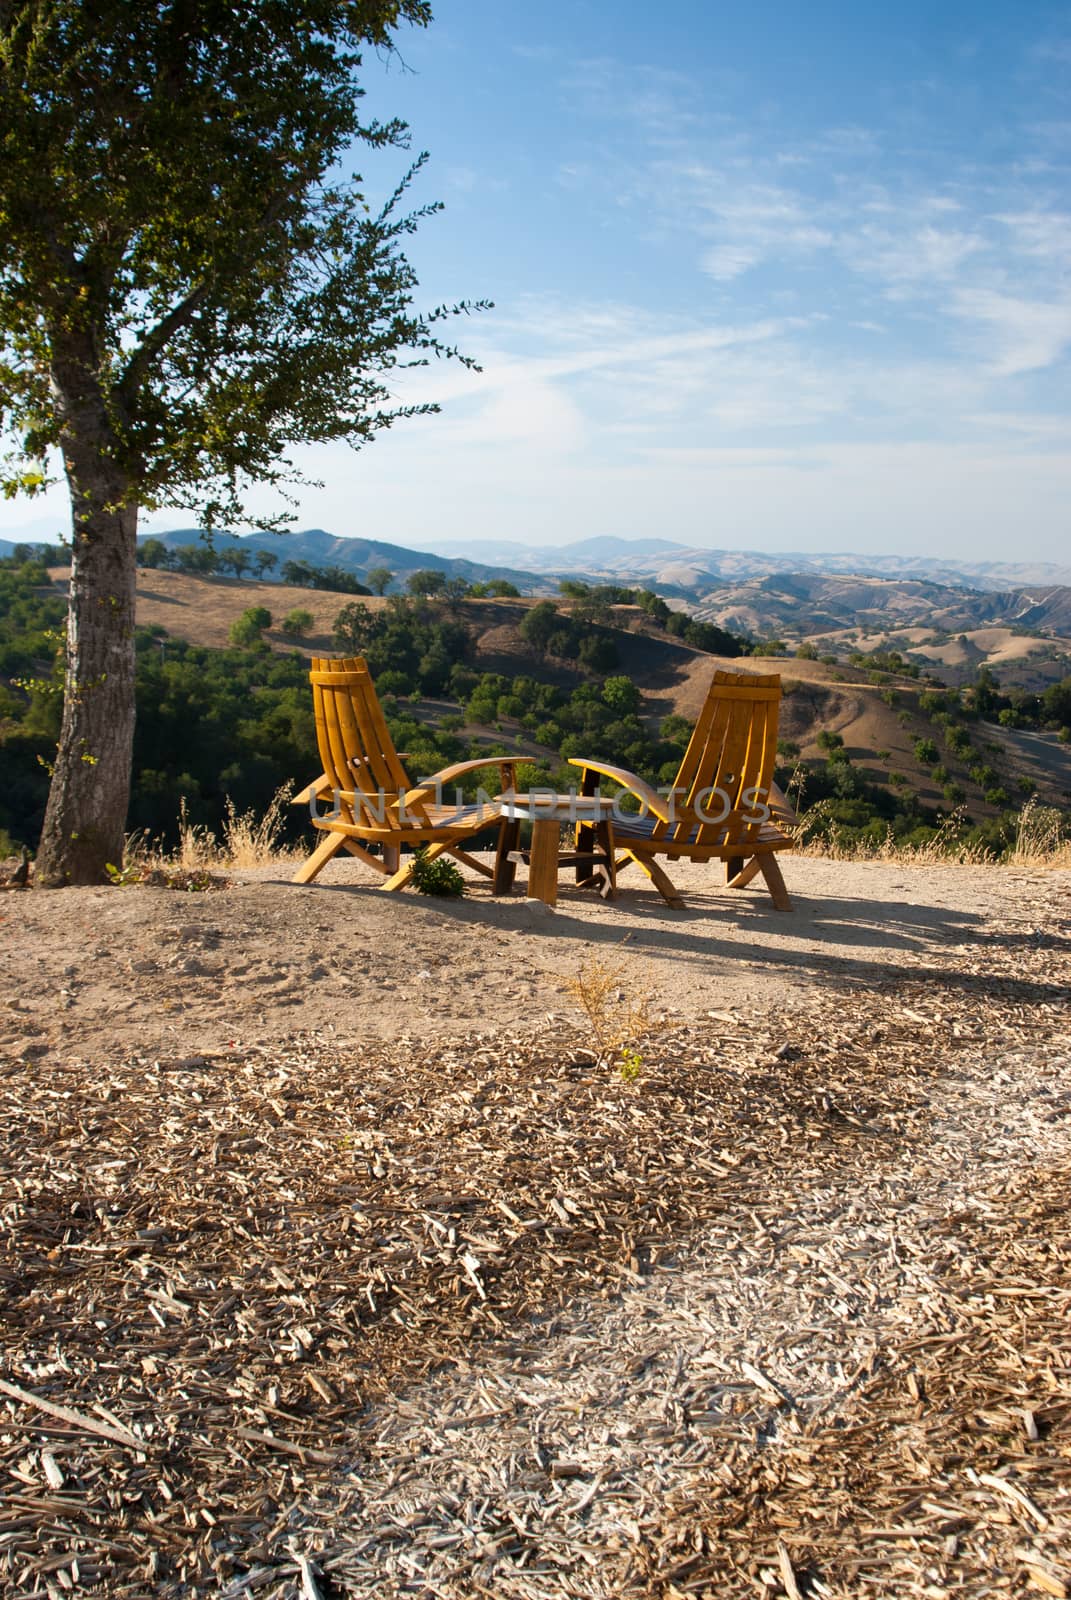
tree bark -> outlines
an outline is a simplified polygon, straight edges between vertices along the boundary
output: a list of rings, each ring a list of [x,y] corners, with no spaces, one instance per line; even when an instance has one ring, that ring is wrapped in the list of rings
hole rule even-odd
[[[135,708],[134,635],[137,505],[130,495],[130,483],[116,463],[116,443],[103,405],[88,394],[82,404],[68,403],[61,444],[73,507],[73,553],[69,598],[63,719],[44,824],[35,866],[35,883],[44,887],[105,882],[107,864],[121,865],[130,789]]]

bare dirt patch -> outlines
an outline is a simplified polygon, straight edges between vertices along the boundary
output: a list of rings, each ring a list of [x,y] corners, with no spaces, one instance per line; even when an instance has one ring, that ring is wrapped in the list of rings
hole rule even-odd
[[[751,999],[783,1009],[809,988],[864,988],[907,969],[937,978],[961,972],[965,956],[986,947],[989,972],[1014,962],[1016,947],[1044,923],[1067,875],[959,867],[914,869],[893,863],[853,864],[789,857],[784,868],[796,910],[777,913],[765,892],[719,888],[715,869],[675,862],[672,873],[687,897],[685,910],[672,912],[637,870],[622,875],[620,898],[610,905],[562,880],[556,912],[515,895],[494,899],[485,880],[471,875],[468,894],[459,902],[381,893],[376,875],[356,862],[332,863],[312,886],[294,886],[270,868],[237,875],[228,891],[192,894],[138,886],[7,893],[0,900],[6,949],[4,1005],[0,1006],[0,1046],[10,1057],[103,1059],[130,1052],[175,1058],[224,1045],[279,1041],[299,1031],[331,1029],[340,1042],[361,1043],[404,1035],[450,1037],[482,1027],[536,1028],[566,1008],[563,983],[592,954],[621,967],[622,983],[649,990],[672,1019],[700,1015],[710,1006]]]

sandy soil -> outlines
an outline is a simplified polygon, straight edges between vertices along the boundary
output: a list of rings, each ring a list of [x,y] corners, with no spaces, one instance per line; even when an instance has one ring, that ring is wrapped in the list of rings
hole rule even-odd
[[[949,982],[1014,979],[1019,948],[1046,940],[1057,959],[1071,908],[1071,873],[844,863],[789,857],[783,864],[796,909],[779,914],[763,891],[728,892],[711,869],[678,862],[673,875],[688,898],[685,910],[671,910],[636,871],[623,877],[618,900],[609,905],[563,880],[556,910],[515,895],[494,899],[484,878],[474,878],[460,902],[381,892],[374,874],[356,863],[331,864],[313,886],[297,887],[279,869],[237,874],[231,889],[201,895],[138,887],[7,893],[0,898],[5,980],[0,1015],[0,1053],[10,1058],[101,1059],[133,1054],[176,1061],[245,1044],[280,1041],[309,1030],[333,1035],[340,1045],[412,1035],[451,1038],[479,1029],[529,1029],[572,1009],[563,984],[584,962],[596,957],[620,969],[623,988],[648,991],[673,1021],[688,1022],[737,1004],[787,1011],[808,991],[872,989],[904,973]]]

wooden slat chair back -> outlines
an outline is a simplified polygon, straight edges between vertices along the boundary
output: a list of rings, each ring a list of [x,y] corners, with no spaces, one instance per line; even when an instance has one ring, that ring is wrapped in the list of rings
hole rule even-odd
[[[514,764],[501,757],[459,763],[414,786],[394,745],[365,660],[358,658],[312,658],[310,677],[313,691],[316,732],[323,773],[295,797],[294,803],[326,804],[330,809],[312,817],[313,824],[326,837],[295,875],[294,882],[309,883],[332,857],[343,848],[385,875],[384,889],[401,889],[412,875],[413,859],[401,865],[402,846],[425,845],[428,860],[447,852],[490,878],[494,869],[459,848],[478,832],[501,828],[501,819],[486,810],[440,802],[441,788],[482,767],[498,766],[501,788],[514,788]]]
[[[760,871],[779,910],[792,908],[774,853],[792,844],[775,819],[788,820],[791,810],[773,782],[781,689],[779,676],[716,670],[668,799],[634,775],[600,762],[575,757],[572,763],[584,769],[584,788],[591,792],[600,773],[622,784],[644,802],[645,815],[615,823],[615,836],[625,852],[618,869],[633,861],[643,869],[670,903],[681,904],[677,890],[654,858],[726,861],[730,886],[743,888]]]
[[[654,836],[680,841],[686,845],[715,845],[741,851],[758,835],[753,797],[766,794],[773,778],[781,684],[777,675],[746,675],[718,670],[715,675],[673,785],[673,821],[655,824]]]

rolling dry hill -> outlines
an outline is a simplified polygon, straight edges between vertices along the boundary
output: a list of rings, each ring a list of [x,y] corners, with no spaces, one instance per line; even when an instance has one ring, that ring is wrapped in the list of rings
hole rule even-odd
[[[919,757],[915,743],[935,736],[929,716],[920,706],[920,683],[912,678],[886,674],[881,684],[871,682],[866,671],[847,665],[790,658],[733,660],[707,655],[657,631],[637,608],[614,608],[621,671],[641,688],[644,716],[654,728],[671,713],[693,720],[701,706],[712,671],[719,667],[780,671],[784,686],[782,738],[806,760],[824,757],[817,738],[824,731],[841,735],[849,757],[865,777],[878,784],[909,785],[926,804],[941,808],[946,784],[957,783],[973,816],[993,815],[1000,807],[985,800],[986,786],[971,776],[971,765],[987,765],[1011,795],[1025,793],[1025,778],[1050,802],[1066,805],[1071,795],[1071,751],[1046,735],[1029,735],[984,726],[973,756],[959,760],[943,747],[938,761]],[[272,613],[273,626],[265,636],[274,649],[331,654],[334,619],[351,598],[343,594],[226,578],[207,579],[156,570],[138,573],[138,621],[198,644],[225,647],[232,622],[248,607],[262,604]],[[522,674],[568,686],[583,680],[584,670],[536,652],[522,637],[518,627],[532,601],[483,600],[463,602],[460,614],[476,635],[474,667],[510,677]],[[297,607],[313,614],[313,629],[297,644],[278,630],[283,615]],[[539,753],[528,732],[506,720],[498,730],[472,729],[472,733],[512,737],[526,754]],[[429,702],[419,713],[435,719],[446,707]],[[388,602],[369,597],[360,602],[376,610]],[[1011,649],[1003,634],[993,644]]]

